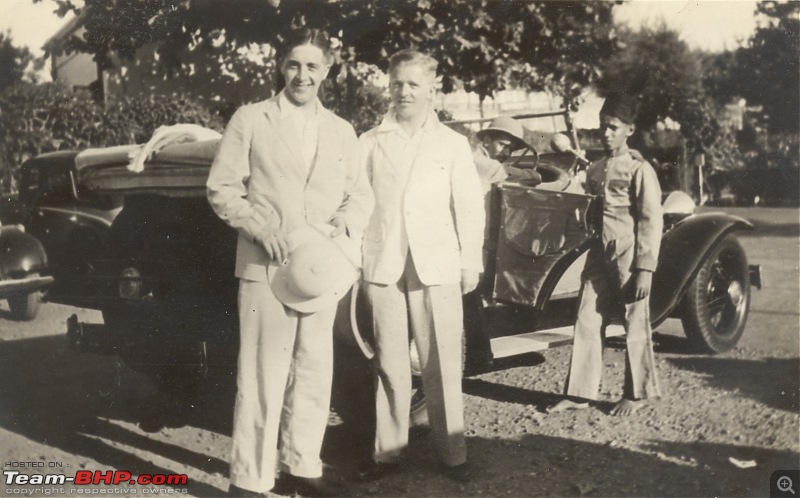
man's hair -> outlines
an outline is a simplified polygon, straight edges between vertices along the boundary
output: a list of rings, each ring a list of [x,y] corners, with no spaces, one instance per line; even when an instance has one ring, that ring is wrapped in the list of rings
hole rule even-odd
[[[408,64],[421,66],[425,72],[430,74],[432,78],[435,78],[438,65],[438,61],[429,55],[412,49],[405,49],[397,52],[391,56],[389,63],[389,75],[399,66]]]
[[[307,45],[311,45],[320,49],[327,62],[331,62],[333,57],[333,51],[329,35],[324,31],[319,29],[304,27],[292,30],[286,37],[282,47],[281,59],[287,56],[291,50],[299,46]]]

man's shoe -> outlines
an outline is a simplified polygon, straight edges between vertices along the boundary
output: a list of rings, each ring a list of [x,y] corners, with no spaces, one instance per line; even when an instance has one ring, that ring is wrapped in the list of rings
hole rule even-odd
[[[390,474],[398,472],[401,468],[400,462],[381,462],[371,461],[370,463],[358,469],[355,476],[358,481],[365,482],[370,482],[378,480]]]
[[[241,488],[231,484],[229,487],[227,495],[230,498],[262,498],[267,495],[260,493]]]
[[[350,491],[345,485],[328,480],[323,477],[314,477],[316,478],[295,476],[288,473],[281,473],[274,489],[275,493],[286,495],[296,494],[305,497],[337,497],[349,495]]]
[[[462,484],[465,484],[471,481],[473,472],[470,464],[466,462],[461,464],[453,466],[443,465],[442,474],[447,478]]]

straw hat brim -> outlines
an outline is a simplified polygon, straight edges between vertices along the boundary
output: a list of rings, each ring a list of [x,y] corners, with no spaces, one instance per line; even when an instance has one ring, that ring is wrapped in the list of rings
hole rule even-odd
[[[354,261],[356,252],[360,255],[360,249],[356,247],[357,243],[351,240],[345,234],[332,239],[327,236],[333,228],[329,225],[322,224],[313,226],[306,225],[297,229],[289,235],[290,252],[296,250],[306,244],[326,243],[331,245],[331,254],[341,261],[334,266],[337,272],[334,283],[323,293],[319,296],[311,298],[298,295],[292,288],[287,264],[281,264],[270,280],[271,289],[278,300],[286,306],[299,312],[306,313],[312,313],[333,306],[345,295],[360,276],[358,261]]]
[[[512,140],[513,150],[518,150],[522,148],[527,148],[528,146],[527,142],[506,130],[501,128],[488,127],[475,133],[477,137],[482,140],[492,135],[502,135]]]

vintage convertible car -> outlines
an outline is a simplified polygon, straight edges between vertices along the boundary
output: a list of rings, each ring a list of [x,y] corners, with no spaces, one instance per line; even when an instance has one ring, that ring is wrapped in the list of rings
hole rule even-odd
[[[131,366],[150,373],[167,385],[181,384],[192,378],[222,374],[229,378],[236,361],[237,342],[236,280],[233,276],[236,234],[216,217],[205,198],[205,179],[218,142],[213,140],[168,146],[151,158],[139,174],[127,170],[128,156],[137,146],[118,147],[81,154],[75,158],[75,171],[81,188],[98,196],[124,197],[124,206],[112,224],[103,256],[86,261],[82,274],[59,276],[62,292],[52,298],[60,302],[102,310],[104,324],[79,323],[75,316],[69,320],[67,333],[72,346],[79,350],[115,352]],[[598,236],[596,211],[598,199],[583,193],[576,179],[582,162],[573,132],[566,149],[511,158],[520,166],[536,167],[544,179],[540,184],[503,183],[495,185],[489,198],[485,272],[479,288],[479,298],[469,303],[465,311],[466,358],[501,358],[570,343],[582,257],[591,238]],[[677,193],[666,198],[665,231],[651,298],[651,315],[654,327],[670,317],[681,317],[690,344],[712,354],[734,348],[746,327],[752,281],[759,285],[758,267],[750,267],[734,232],[753,227],[746,220],[721,213],[693,214],[694,204],[688,196]],[[342,349],[371,357],[369,313],[357,285],[341,303],[334,332]],[[610,328],[608,335],[623,333],[620,326]]]
[[[0,226],[0,299],[6,299],[9,305],[10,317],[15,320],[31,320],[35,318],[40,307],[43,293],[53,282],[53,277],[49,275],[48,262],[45,251],[41,243],[34,237],[26,232],[21,225]]]

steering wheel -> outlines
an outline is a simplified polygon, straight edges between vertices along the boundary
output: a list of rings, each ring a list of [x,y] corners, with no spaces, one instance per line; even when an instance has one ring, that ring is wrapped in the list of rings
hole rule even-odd
[[[522,154],[518,155],[514,161],[514,162],[509,165],[513,167],[518,167],[519,162],[530,152],[532,153],[534,158],[532,166],[525,169],[530,169],[536,171],[539,162],[539,154],[537,150],[532,146],[525,141],[523,149],[525,149]]]

